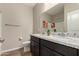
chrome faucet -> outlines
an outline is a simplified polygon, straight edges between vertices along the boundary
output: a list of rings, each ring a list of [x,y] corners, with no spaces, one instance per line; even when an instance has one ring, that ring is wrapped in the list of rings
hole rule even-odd
[[[76,33],[74,33],[73,36],[76,37]]]
[[[65,36],[65,33],[61,32],[61,36]]]

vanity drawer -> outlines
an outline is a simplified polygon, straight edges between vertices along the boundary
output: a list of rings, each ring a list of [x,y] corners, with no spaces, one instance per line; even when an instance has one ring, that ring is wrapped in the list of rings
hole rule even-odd
[[[50,49],[46,47],[41,45],[40,50],[40,56],[62,56],[62,55],[55,52],[56,51],[50,50]]]
[[[77,54],[77,50],[74,48],[67,46],[56,43],[45,40],[42,39],[40,44],[45,46],[52,50],[54,50],[59,53],[63,55],[70,56],[76,56]]]

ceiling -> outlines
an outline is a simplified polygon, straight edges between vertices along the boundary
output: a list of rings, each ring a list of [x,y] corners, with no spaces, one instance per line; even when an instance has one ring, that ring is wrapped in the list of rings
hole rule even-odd
[[[17,6],[18,5],[22,6],[23,5],[28,6],[33,8],[36,4],[37,3],[0,3],[0,6],[7,6],[11,5],[9,6],[13,5]]]
[[[48,14],[52,16],[53,15],[55,15],[59,13],[64,12],[64,4],[61,3],[52,8],[45,12]]]
[[[33,8],[36,4],[37,3],[25,3],[25,5],[26,5]]]

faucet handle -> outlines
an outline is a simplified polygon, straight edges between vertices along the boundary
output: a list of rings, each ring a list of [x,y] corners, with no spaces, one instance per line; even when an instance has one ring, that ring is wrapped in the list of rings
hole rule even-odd
[[[66,33],[67,38],[68,37],[71,37],[70,33]]]
[[[73,34],[75,38],[76,34],[76,33]]]

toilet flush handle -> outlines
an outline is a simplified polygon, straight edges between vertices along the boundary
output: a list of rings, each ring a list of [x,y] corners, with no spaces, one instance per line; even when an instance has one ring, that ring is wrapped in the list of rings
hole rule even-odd
[[[0,43],[2,43],[6,40],[5,39],[0,38]]]
[[[19,41],[22,41],[24,39],[21,37],[19,37]]]

